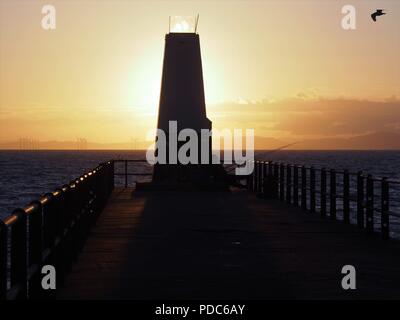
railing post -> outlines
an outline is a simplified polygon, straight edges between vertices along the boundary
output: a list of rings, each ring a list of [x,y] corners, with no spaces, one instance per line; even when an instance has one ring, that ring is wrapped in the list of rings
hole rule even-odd
[[[273,176],[274,170],[273,172],[274,166],[274,165],[273,161],[269,161],[268,164],[268,174],[271,176]]]
[[[258,180],[257,187],[258,185],[257,192],[258,193],[260,193],[262,189],[262,184],[263,178],[262,180],[263,174],[263,163],[264,162],[260,161],[258,163]]]
[[[269,161],[265,164],[264,171],[264,178],[263,189],[263,193],[266,198],[275,198],[276,196],[276,182],[277,184],[274,174],[274,166],[273,162]]]
[[[128,186],[128,161],[126,160],[124,161],[125,171],[125,188],[129,187]]]
[[[343,177],[343,222],[346,223],[350,223],[350,185],[349,174],[348,170],[344,170]]]
[[[248,191],[252,191],[253,187],[253,178],[254,172],[254,168],[253,166],[253,170],[247,177],[247,189]]]
[[[18,284],[20,286],[16,299],[27,299],[27,231],[26,214],[23,209],[17,209],[12,213],[18,216],[18,221],[12,225],[11,238],[11,286]]]
[[[371,175],[367,175],[367,185],[366,206],[366,216],[367,220],[366,221],[366,225],[367,233],[372,233],[373,231],[374,225],[374,183],[373,179]]]
[[[383,178],[381,182],[381,226],[382,236],[385,240],[389,238],[389,183],[387,180],[387,178]]]
[[[293,167],[289,164],[287,164],[286,169],[286,201],[289,205],[291,202],[291,190],[292,186],[291,175],[291,167]]]
[[[272,198],[277,199],[278,195],[278,181],[277,169],[277,164],[273,162],[272,161],[269,170],[270,168],[270,178],[272,179],[271,190],[271,194]]]
[[[257,161],[253,161],[254,165],[253,175],[252,182],[252,191],[254,192],[256,191],[257,175]]]
[[[65,235],[65,231],[67,227],[67,217],[68,213],[67,200],[66,202],[67,192],[62,188],[55,190],[55,195],[53,199],[55,205],[53,214],[57,215],[56,222],[56,242],[52,254],[55,267],[57,271],[57,283],[63,283],[67,272],[68,259],[68,255],[66,249]],[[90,210],[93,209],[94,204],[92,201],[91,205],[88,205],[87,210],[85,214],[87,223],[90,224],[90,219],[95,218],[95,213]],[[87,175],[86,179],[86,184],[92,177]],[[88,192],[92,188],[89,188]],[[91,202],[90,200],[87,202]]]
[[[111,174],[110,180],[110,184],[111,190],[113,190],[115,186],[115,164],[113,159],[110,164],[110,176]]]
[[[299,169],[297,165],[294,165],[293,168],[294,172],[293,173],[294,177],[293,178],[293,204],[296,206],[298,206],[299,189],[298,186],[298,177],[299,177],[298,173],[298,169]]]
[[[253,160],[253,169],[251,181],[251,191],[253,192],[255,191],[256,179],[256,161]]]
[[[301,168],[301,207],[303,210],[307,210],[307,173],[306,168],[307,167],[303,166]]]
[[[283,163],[280,164],[279,182],[279,190],[280,188],[279,195],[279,199],[282,201],[284,201],[284,192],[285,188],[284,183],[284,169],[285,167]]]
[[[42,207],[43,213],[43,239],[44,249],[51,249],[53,248],[56,235],[56,213],[54,209],[55,206],[53,193],[48,193],[44,196],[46,196],[48,200]],[[80,194],[77,195],[80,197]]]
[[[316,184],[315,171],[314,167],[311,167],[310,170],[310,211],[313,213],[315,213],[316,209]]]
[[[332,220],[336,220],[336,171],[333,169],[331,169],[330,172],[330,217]]]
[[[8,276],[7,269],[7,253],[8,249],[7,242],[8,235],[7,234],[7,227],[3,221],[4,220],[0,219],[0,300],[6,300],[7,296],[7,274]]]
[[[362,174],[362,170],[357,173],[357,224],[359,228],[364,228],[364,178]]]
[[[269,161],[267,162],[263,162],[263,179],[262,190],[262,194],[264,198],[267,198],[271,196],[271,187],[270,189],[271,184],[272,180],[271,182],[270,169],[269,171],[271,163]]]
[[[260,193],[262,189],[262,184],[263,168],[263,163],[264,162],[260,161],[258,163],[258,184],[257,193]]]
[[[327,169],[323,168],[321,170],[321,176],[320,189],[321,187],[320,194],[320,204],[321,208],[320,209],[320,213],[322,217],[326,217],[326,176],[326,170]]]
[[[28,262],[29,269],[27,270],[34,268],[34,274],[31,274],[31,278],[29,280],[29,299],[34,299],[39,297],[41,289],[40,283],[41,277],[41,272],[40,268],[42,264],[42,254],[43,250],[42,243],[42,239],[43,235],[42,231],[42,205],[40,201],[35,201],[30,204],[35,208],[32,213],[28,214],[29,224],[29,239],[28,243],[29,247],[29,264]]]
[[[254,186],[253,191],[256,192],[257,192],[258,186],[258,161],[255,161],[254,166],[255,164],[254,169],[254,174],[255,172],[254,179]]]
[[[262,189],[262,193],[265,197],[267,195],[268,185],[270,182],[268,178],[269,171],[268,170],[269,162],[265,162],[264,160],[263,165],[263,180]]]
[[[279,197],[279,165],[280,164],[276,163],[274,165],[274,182],[275,180],[274,192],[275,198],[278,199]]]

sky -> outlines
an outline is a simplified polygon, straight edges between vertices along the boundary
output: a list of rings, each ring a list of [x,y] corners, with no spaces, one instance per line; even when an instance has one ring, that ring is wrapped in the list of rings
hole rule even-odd
[[[29,137],[40,140],[74,140],[78,137],[102,143],[123,142],[132,139],[145,139],[146,132],[156,126],[165,35],[168,31],[169,16],[199,14],[198,32],[200,36],[208,119],[212,119],[214,128],[255,128],[255,135],[283,139],[346,137],[380,131],[400,132],[400,1],[304,1],[151,1],[72,0],[22,1],[0,0],[0,142],[12,141],[22,137]],[[341,25],[341,7],[351,3],[356,9],[356,30],[344,30]],[[56,7],[56,30],[45,30],[41,27],[42,7],[47,3]],[[378,8],[386,9],[387,14],[374,23],[369,15]]]

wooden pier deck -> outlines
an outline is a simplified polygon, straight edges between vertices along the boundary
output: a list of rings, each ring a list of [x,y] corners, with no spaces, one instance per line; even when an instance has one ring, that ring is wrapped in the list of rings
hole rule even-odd
[[[336,221],[331,221],[274,200],[260,199],[245,190],[233,189],[229,192],[134,192],[130,189],[115,189],[104,211],[99,218],[64,284],[57,292],[57,299],[279,299],[283,298],[310,299],[400,298],[400,243],[391,240],[385,241],[376,236],[368,236],[356,227]],[[355,266],[357,273],[357,289],[344,291],[341,287],[342,267],[349,264]]]

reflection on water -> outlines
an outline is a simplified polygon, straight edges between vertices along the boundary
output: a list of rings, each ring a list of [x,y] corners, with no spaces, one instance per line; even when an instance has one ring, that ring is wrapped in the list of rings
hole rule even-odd
[[[136,159],[144,159],[144,153],[132,151],[23,151],[0,151],[0,216],[3,217],[17,207],[24,206],[44,193],[51,191],[60,186],[67,183],[73,179],[94,168],[100,163],[112,159],[119,159],[123,158]]]

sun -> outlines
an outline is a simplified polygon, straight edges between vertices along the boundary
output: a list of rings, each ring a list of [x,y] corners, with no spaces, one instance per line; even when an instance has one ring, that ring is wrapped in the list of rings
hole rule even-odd
[[[170,16],[169,27],[169,31],[172,33],[195,33],[196,31],[196,27],[198,19],[194,16],[172,16],[171,18]]]

